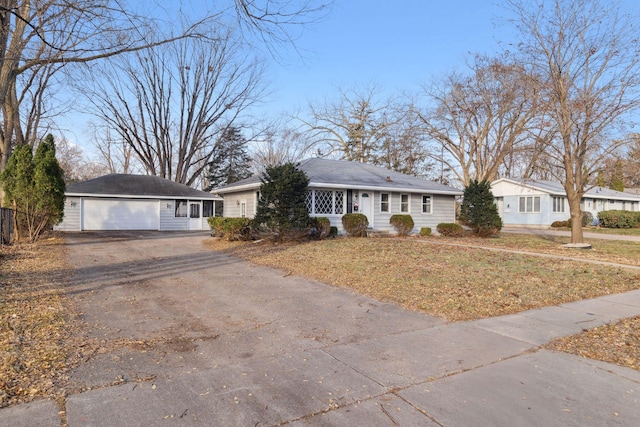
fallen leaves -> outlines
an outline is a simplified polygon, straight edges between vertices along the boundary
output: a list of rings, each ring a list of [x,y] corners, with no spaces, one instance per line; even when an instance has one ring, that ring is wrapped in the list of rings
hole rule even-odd
[[[580,334],[552,341],[544,348],[574,354],[588,358],[625,366],[633,369],[640,370],[640,316],[590,329]]]
[[[226,251],[245,258],[255,263],[279,268],[287,272],[351,289],[377,299],[396,303],[410,309],[422,311],[454,321],[471,320],[501,315],[634,289],[640,287],[640,275],[636,272],[615,267],[515,253],[491,251],[476,247],[485,240],[469,239],[467,247],[463,245],[465,239],[456,239],[457,247],[445,244],[449,239],[422,240],[414,239],[359,239],[339,238],[324,241],[299,244],[233,243],[210,240],[207,244],[212,248]],[[500,239],[485,239],[492,242]]]
[[[61,284],[65,274],[63,241],[58,238],[50,238],[36,244],[3,247],[0,259],[0,408],[19,401],[26,401],[39,396],[53,395],[58,383],[64,382],[70,349],[67,340],[69,336],[69,322],[73,315],[73,310],[61,293]]]
[[[595,246],[602,250],[570,252],[559,247],[562,239],[537,236],[505,236],[505,239],[433,239],[435,245],[414,239],[338,239],[300,244],[283,244],[223,242],[212,239],[207,242],[208,247],[242,257],[255,263],[283,269],[289,274],[295,274],[354,290],[377,299],[397,303],[405,307],[453,320],[470,320],[507,314],[640,288],[640,275],[633,271],[617,267],[504,252],[488,251],[474,246],[483,245],[589,259],[638,265],[640,246],[637,242],[604,241]],[[640,370],[640,316],[552,342],[548,348],[605,361]],[[450,246],[451,241],[459,246]]]

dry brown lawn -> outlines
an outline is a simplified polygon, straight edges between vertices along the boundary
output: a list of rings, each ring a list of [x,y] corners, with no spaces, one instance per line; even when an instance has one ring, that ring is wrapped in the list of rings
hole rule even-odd
[[[238,255],[256,263],[280,268],[288,272],[341,286],[383,300],[452,320],[466,320],[511,313],[533,308],[640,288],[640,272],[622,268],[503,252],[488,251],[480,246],[546,253],[639,265],[640,243],[598,241],[593,251],[575,252],[560,248],[561,238],[505,235],[498,239],[444,239],[440,238],[336,239],[302,244],[232,243],[211,239],[206,242],[210,248]],[[83,340],[74,304],[64,293],[65,277],[71,271],[65,263],[64,239],[53,237],[32,245],[17,245],[3,248],[0,254],[0,407],[44,397],[57,398],[62,403],[67,392],[67,371],[101,344]],[[640,369],[640,317],[591,330],[579,335],[552,342],[547,347]]]
[[[513,313],[536,308],[627,291],[640,288],[640,270],[585,262],[581,260],[612,262],[634,266],[640,265],[640,243],[602,240],[593,241],[594,249],[588,251],[572,250],[561,247],[567,238],[551,236],[503,235],[496,239],[461,238],[457,239],[431,237],[426,239],[408,238],[343,238],[298,244],[286,244],[231,242],[212,239],[207,242],[208,247],[242,257],[252,262],[281,269],[289,273],[347,288],[374,298],[455,321],[470,320]],[[639,369],[640,318],[635,318],[550,343],[547,347]],[[550,258],[508,251],[527,252],[559,256]]]

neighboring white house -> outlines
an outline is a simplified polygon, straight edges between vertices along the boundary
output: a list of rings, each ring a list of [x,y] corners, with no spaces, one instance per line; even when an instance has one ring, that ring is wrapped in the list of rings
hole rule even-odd
[[[570,215],[569,207],[564,188],[560,183],[542,180],[503,178],[491,182],[491,189],[496,201],[499,213],[505,226],[548,227],[555,221],[564,221],[569,219]],[[617,210],[640,211],[640,196],[628,193],[620,192],[601,187],[592,187],[586,192],[581,202],[581,207],[584,212],[590,212],[596,220],[599,212],[606,210]]]
[[[416,231],[423,227],[435,228],[441,222],[455,222],[455,199],[463,194],[461,190],[365,163],[325,159],[313,158],[301,161],[298,166],[309,178],[309,190],[307,194],[307,207],[312,217],[328,217],[332,226],[336,226],[343,233],[341,218],[345,213],[361,213],[367,216],[370,228],[380,231],[394,231],[389,222],[391,216],[395,214],[410,214],[414,221]],[[214,190],[215,193],[224,196],[224,217],[247,217],[251,218],[255,215],[261,179],[257,175]]]
[[[54,229],[66,231],[105,230],[209,230],[207,218],[216,214],[216,203],[222,203],[222,198],[160,177],[143,175],[111,174],[67,186],[63,221]]]

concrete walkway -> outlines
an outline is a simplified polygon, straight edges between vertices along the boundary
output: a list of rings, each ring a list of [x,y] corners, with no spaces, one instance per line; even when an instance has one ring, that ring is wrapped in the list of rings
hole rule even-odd
[[[640,290],[473,322],[447,323],[433,317],[412,312],[321,283],[306,280],[206,250],[200,245],[204,235],[150,235],[105,239],[77,235],[70,239],[70,258],[79,268],[68,289],[83,309],[92,335],[108,341],[131,339],[149,344],[116,348],[89,361],[72,375],[88,390],[68,397],[62,416],[70,426],[138,426],[143,425],[248,426],[637,426],[640,418],[640,372],[571,355],[544,350],[539,347],[557,337],[568,336],[599,325],[640,314]],[[0,426],[60,426],[60,408],[52,401],[44,400],[0,410]]]

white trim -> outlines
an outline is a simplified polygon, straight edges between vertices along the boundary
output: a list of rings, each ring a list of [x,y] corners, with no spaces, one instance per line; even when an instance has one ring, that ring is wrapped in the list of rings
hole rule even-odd
[[[350,189],[360,191],[398,192],[413,193],[426,193],[444,195],[462,195],[464,191],[458,190],[450,191],[436,190],[420,187],[398,187],[376,186],[367,186],[348,184],[325,183],[315,182],[310,182],[308,186],[310,188],[337,189]],[[259,183],[252,183],[228,188],[216,193],[223,194],[252,189],[258,189],[261,184]]]
[[[107,198],[112,199],[116,198],[137,199],[180,199],[187,200],[185,199],[198,200],[212,200],[221,201],[224,199],[221,197],[212,195],[211,197],[174,196],[172,195],[138,195],[116,194],[110,194],[80,193],[73,193],[67,192],[64,196],[71,197],[79,197],[102,198]]]

